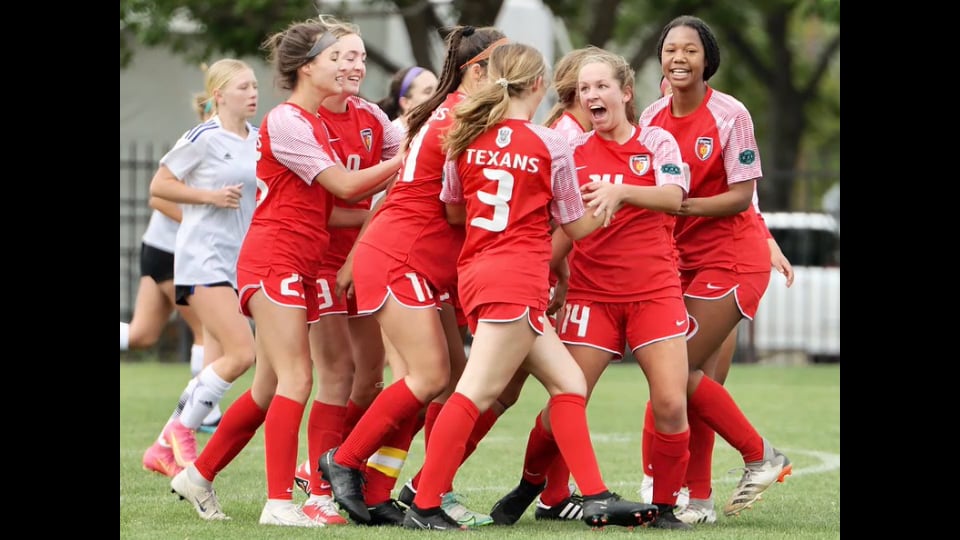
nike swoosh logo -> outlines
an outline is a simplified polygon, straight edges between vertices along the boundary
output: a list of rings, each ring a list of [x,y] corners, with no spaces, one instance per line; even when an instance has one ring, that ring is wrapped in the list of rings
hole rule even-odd
[[[199,499],[195,497],[195,501],[200,511],[204,513],[207,511],[206,509]]]
[[[714,285],[711,283],[707,283],[706,285],[707,289],[714,290],[719,290],[725,288],[722,286],[718,286]]]
[[[675,321],[676,326],[681,326],[687,321],[682,320],[679,320]]]

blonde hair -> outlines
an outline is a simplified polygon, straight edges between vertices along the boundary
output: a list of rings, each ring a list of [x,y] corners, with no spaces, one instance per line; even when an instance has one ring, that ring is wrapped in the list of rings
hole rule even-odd
[[[449,158],[454,158],[464,151],[481,134],[505,118],[508,110],[510,98],[520,97],[529,92],[538,78],[543,77],[546,85],[547,68],[543,55],[535,48],[525,44],[513,43],[497,46],[491,53],[488,65],[488,84],[470,95],[454,108],[454,124],[444,138],[443,146]]]
[[[577,98],[578,80],[579,70],[583,59],[590,55],[605,52],[601,48],[591,45],[586,47],[572,50],[557,61],[554,70],[554,88],[558,96],[558,100],[551,109],[542,125],[550,126],[567,110],[575,105]]]
[[[601,49],[600,51],[589,55],[581,59],[580,68],[591,63],[602,63],[608,65],[611,69],[613,77],[619,84],[621,89],[630,91],[631,97],[625,105],[625,110],[628,122],[635,124],[638,119],[638,115],[635,104],[636,94],[634,90],[635,84],[635,73],[633,69],[624,57]]]
[[[227,58],[216,61],[205,70],[205,98],[203,102],[203,107],[200,111],[201,119],[204,120],[213,114],[218,113],[218,105],[215,98],[215,92],[223,89],[238,73],[251,69],[249,65],[240,60],[230,58]],[[207,107],[207,102],[212,102],[212,110]]]

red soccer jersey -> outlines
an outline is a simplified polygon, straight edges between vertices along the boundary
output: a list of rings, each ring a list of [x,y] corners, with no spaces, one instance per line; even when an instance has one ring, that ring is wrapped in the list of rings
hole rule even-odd
[[[456,258],[461,248],[464,236],[463,227],[454,227],[447,222],[443,202],[439,199],[445,155],[442,150],[440,136],[452,124],[451,111],[466,95],[454,92],[448,95],[445,101],[437,108],[412,141],[396,181],[387,195],[383,204],[359,241],[376,248],[413,268],[441,292],[450,289],[456,285]]]
[[[549,300],[548,277],[551,254],[550,215],[560,224],[571,222],[584,214],[584,207],[574,171],[570,147],[565,137],[551,129],[524,121],[508,119],[492,127],[477,138],[455,161],[447,163],[441,199],[452,204],[466,203],[466,238],[458,260],[460,298],[466,314],[472,312],[477,306],[488,303],[509,303],[525,305],[544,310]]]
[[[611,224],[576,242],[570,258],[570,274],[568,298],[595,300],[603,302],[632,302],[668,296],[680,296],[681,291],[673,243],[675,217],[668,214],[625,204],[617,213]],[[635,127],[633,135],[623,144],[603,139],[591,131],[575,140],[574,158],[581,184],[598,181],[637,186],[678,185],[686,192],[688,188],[683,172],[680,151],[674,138],[664,130],[652,126],[643,128]]]
[[[671,111],[671,96],[664,97],[647,107],[641,115],[640,124],[660,126],[670,132],[676,139],[685,163],[690,169],[690,198],[703,198],[727,192],[729,184],[756,179],[762,176],[761,165],[751,117],[744,105],[733,97],[708,87],[703,103],[695,112],[684,117],[675,117]],[[770,266],[769,251],[752,204],[748,209],[734,216],[718,217],[678,216],[675,233],[681,271],[709,267],[718,267],[743,272],[768,271]]]
[[[257,205],[241,249],[237,266],[255,272],[261,272],[271,267],[282,267],[299,272],[305,277],[316,278],[328,245],[327,224],[334,197],[321,185],[313,181],[317,174],[337,163],[330,147],[327,130],[318,116],[286,101],[275,107],[263,119],[258,140],[259,158],[257,162]]]
[[[330,133],[330,144],[347,169],[353,171],[364,169],[377,164],[396,155],[402,142],[403,134],[389,119],[380,107],[359,97],[351,96],[347,101],[347,110],[342,113],[333,112],[321,106],[319,113]],[[323,262],[324,271],[336,273],[345,261],[359,234],[360,227],[352,228],[336,227],[329,228],[330,236],[329,248]],[[333,204],[338,207],[349,208],[369,209],[371,204],[369,199],[352,204],[336,197]]]

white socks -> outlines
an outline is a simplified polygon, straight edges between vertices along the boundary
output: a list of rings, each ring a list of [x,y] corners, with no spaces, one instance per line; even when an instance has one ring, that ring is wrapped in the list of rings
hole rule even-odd
[[[195,430],[199,428],[203,420],[219,402],[225,393],[232,385],[217,375],[211,365],[204,368],[195,379],[197,384],[186,403],[179,420],[184,426]]]
[[[204,347],[201,345],[192,345],[190,359],[190,369],[192,377],[196,376],[204,367]]]
[[[120,322],[120,350],[123,351],[128,350],[129,342],[129,323]]]

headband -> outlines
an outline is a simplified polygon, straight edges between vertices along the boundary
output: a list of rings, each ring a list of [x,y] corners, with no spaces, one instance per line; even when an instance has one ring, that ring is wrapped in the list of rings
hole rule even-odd
[[[423,67],[415,66],[409,69],[403,78],[399,90],[398,97],[405,97],[414,79],[420,74],[425,71]]]
[[[315,43],[306,55],[306,60],[311,60],[323,51],[338,41],[338,38],[330,32],[324,32],[321,36]]]
[[[504,37],[492,43],[485,49],[475,56],[460,66],[459,69],[463,69],[471,64],[480,62],[487,59],[495,48],[509,42],[508,38]]]

